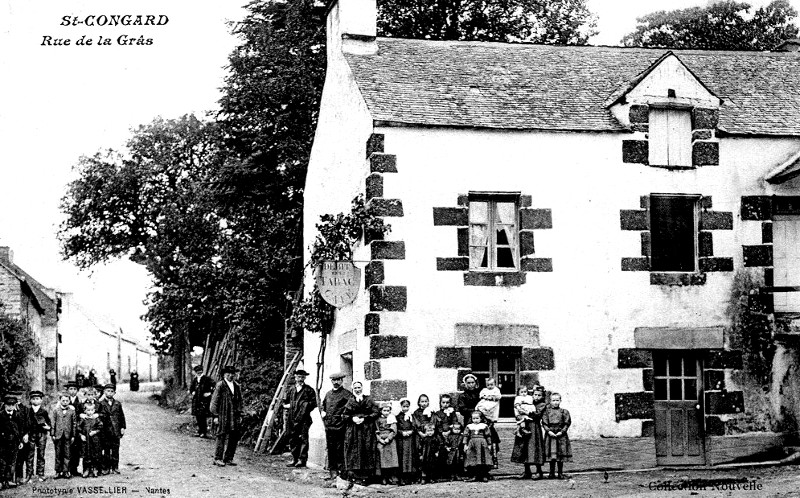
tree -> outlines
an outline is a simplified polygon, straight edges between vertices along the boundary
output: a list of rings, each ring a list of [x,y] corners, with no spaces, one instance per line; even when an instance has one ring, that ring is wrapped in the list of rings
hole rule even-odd
[[[756,10],[750,17],[751,5],[745,2],[731,1],[721,1],[705,7],[698,7],[669,11],[658,11],[637,19],[638,25],[634,31],[623,38],[622,43],[627,46],[656,47],[684,49],[721,50],[770,50],[786,39],[798,37],[798,28],[794,23],[797,13],[786,0],[774,0],[769,4]]]
[[[77,167],[78,178],[69,184],[61,206],[66,218],[59,231],[63,255],[83,268],[124,256],[146,267],[153,280],[153,290],[148,294],[149,308],[146,316],[150,322],[155,346],[159,351],[175,356],[175,376],[183,385],[188,371],[187,359],[192,342],[201,342],[218,316],[218,304],[222,299],[218,292],[219,272],[218,267],[220,240],[224,222],[216,212],[211,187],[224,159],[220,146],[220,129],[213,123],[205,123],[189,115],[174,120],[158,119],[135,130],[124,153],[111,150],[80,158]]]
[[[0,312],[0,392],[4,393],[30,383],[27,377],[26,367],[38,352],[38,348],[29,329],[24,322]],[[2,309],[2,303],[0,303],[0,310]]]
[[[385,0],[378,5],[378,32],[382,36],[439,40],[465,40],[510,42],[517,41],[551,44],[563,44],[582,45],[596,32],[596,16],[589,11],[586,0]]]

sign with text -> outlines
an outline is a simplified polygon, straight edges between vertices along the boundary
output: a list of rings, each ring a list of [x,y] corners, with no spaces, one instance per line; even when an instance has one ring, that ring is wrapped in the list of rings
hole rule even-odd
[[[316,278],[316,283],[324,300],[337,308],[341,308],[350,304],[354,301],[357,296],[360,287],[361,271],[350,261],[324,261],[317,267]]]

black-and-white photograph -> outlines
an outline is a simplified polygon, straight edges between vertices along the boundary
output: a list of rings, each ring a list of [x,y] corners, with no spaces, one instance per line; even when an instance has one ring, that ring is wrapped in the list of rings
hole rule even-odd
[[[0,497],[89,496],[441,497],[800,496],[800,0],[227,0],[4,0],[0,22]]]

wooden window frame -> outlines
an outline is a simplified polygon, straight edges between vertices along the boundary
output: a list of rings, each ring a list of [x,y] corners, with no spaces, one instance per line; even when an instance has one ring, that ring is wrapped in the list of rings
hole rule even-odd
[[[651,271],[661,273],[693,273],[698,271],[699,267],[699,232],[700,210],[700,203],[702,196],[699,194],[681,194],[659,193],[652,193],[648,196],[652,199],[654,197],[679,198],[686,198],[694,200],[693,215],[693,268],[689,270],[661,269],[651,267]],[[648,215],[649,219],[651,238],[651,264],[652,266],[652,258],[653,250],[652,246],[654,229],[652,215],[652,207]],[[652,202],[649,204],[652,206]]]
[[[468,223],[468,247],[469,271],[482,272],[504,272],[517,273],[521,271],[520,243],[519,231],[520,227],[519,211],[520,205],[520,192],[470,192],[467,203],[482,202],[487,203],[487,232],[489,236],[487,248],[487,267],[473,266],[472,257],[472,247],[483,247],[472,244],[472,225],[485,225],[482,223],[472,223],[471,214]],[[514,267],[496,267],[496,257],[498,245],[496,241],[496,230],[495,213],[499,202],[514,203],[514,223],[512,232],[513,236],[513,244],[499,246],[502,247],[510,247],[514,264]]]

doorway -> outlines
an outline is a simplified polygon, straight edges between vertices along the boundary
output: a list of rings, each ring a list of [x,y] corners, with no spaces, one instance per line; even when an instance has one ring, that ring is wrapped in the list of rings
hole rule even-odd
[[[655,437],[656,457],[658,465],[698,465],[705,464],[705,457],[702,419],[703,415],[702,400],[702,375],[700,358],[696,353],[684,351],[661,351],[653,353],[654,381]]]
[[[522,347],[473,347],[471,353],[471,359],[472,373],[477,377],[480,388],[486,387],[486,378],[494,378],[501,394],[499,418],[513,420],[514,414],[513,402],[519,385],[519,366]]]

